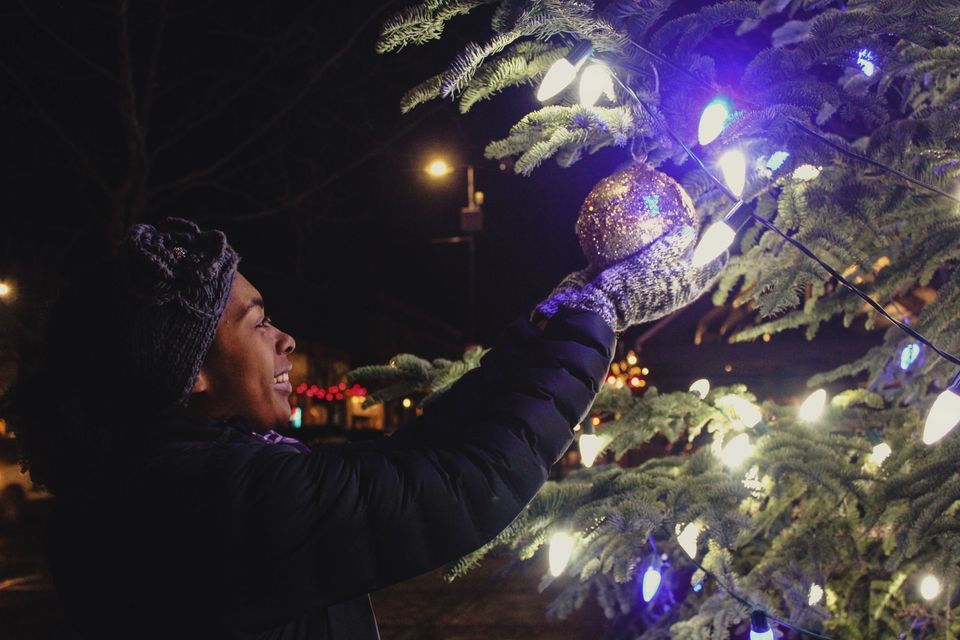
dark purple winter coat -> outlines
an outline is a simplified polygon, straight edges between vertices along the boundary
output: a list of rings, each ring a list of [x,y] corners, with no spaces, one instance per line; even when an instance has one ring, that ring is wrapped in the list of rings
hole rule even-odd
[[[379,442],[317,447],[306,454],[287,444],[267,444],[252,436],[241,420],[170,419],[151,428],[152,443],[133,459],[131,472],[98,500],[58,499],[58,520],[47,541],[57,590],[68,619],[90,639],[112,638],[326,640],[366,640],[379,638],[367,593],[435,569],[485,544],[506,527],[538,492],[550,469],[572,442],[571,428],[586,417],[612,360],[616,339],[612,330],[594,313],[562,310],[541,331],[522,318],[508,325],[477,368],[467,373],[413,421]]]

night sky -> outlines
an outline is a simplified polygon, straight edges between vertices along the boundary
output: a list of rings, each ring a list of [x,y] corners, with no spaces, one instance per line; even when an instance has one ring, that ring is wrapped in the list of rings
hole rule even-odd
[[[461,116],[453,103],[434,101],[401,116],[398,103],[405,90],[443,69],[465,42],[483,39],[489,30],[489,6],[452,22],[439,42],[385,55],[374,53],[375,38],[383,21],[406,4],[362,1],[336,4],[298,1],[261,3],[228,1],[135,3],[127,15],[126,41],[118,2],[20,2],[7,9],[0,26],[5,49],[0,64],[5,207],[0,224],[0,276],[18,283],[17,315],[23,325],[31,326],[40,303],[63,274],[106,250],[119,213],[147,222],[175,214],[224,230],[243,258],[240,268],[264,294],[275,323],[297,336],[360,354],[364,337],[350,333],[358,315],[382,313],[384,295],[458,328],[467,327],[466,254],[464,245],[430,245],[429,239],[459,233],[459,209],[467,203],[462,169],[440,181],[427,177],[422,168],[436,155],[476,167],[476,188],[484,192],[485,231],[477,239],[477,340],[486,343],[504,323],[526,313],[568,272],[585,266],[573,229],[580,204],[593,185],[630,157],[625,148],[606,149],[564,170],[550,160],[530,177],[519,176],[482,157],[485,143],[506,135],[511,124],[537,107],[533,87],[515,87]],[[692,314],[711,309],[702,299]]]

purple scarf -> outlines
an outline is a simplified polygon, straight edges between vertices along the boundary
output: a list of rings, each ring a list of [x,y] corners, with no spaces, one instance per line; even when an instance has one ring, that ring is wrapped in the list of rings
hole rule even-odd
[[[261,434],[253,431],[253,435],[259,439],[270,444],[289,444],[303,453],[308,453],[312,450],[307,445],[294,438],[286,437],[273,430],[269,430],[266,434]]]

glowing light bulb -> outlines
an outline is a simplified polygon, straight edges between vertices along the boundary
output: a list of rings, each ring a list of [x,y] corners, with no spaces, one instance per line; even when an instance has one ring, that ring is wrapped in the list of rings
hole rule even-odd
[[[697,544],[698,538],[703,529],[703,524],[699,521],[695,521],[686,525],[679,533],[677,537],[678,543],[687,555],[694,559],[696,558],[698,549]]]
[[[960,374],[957,375],[949,387],[938,396],[931,408],[926,420],[922,438],[924,443],[930,445],[940,440],[960,422]]]
[[[899,365],[902,370],[907,370],[916,360],[920,353],[920,345],[917,343],[911,343],[904,347],[900,354]]]
[[[892,449],[887,443],[881,442],[873,447],[872,452],[868,457],[869,461],[879,466],[892,454]]]
[[[402,401],[402,407],[407,408],[411,407],[412,403],[412,402],[410,398],[404,398]]]
[[[451,167],[443,160],[435,160],[429,164],[426,170],[431,176],[444,176],[452,171]]]
[[[774,640],[774,636],[766,615],[762,610],[754,610],[751,614],[751,623],[750,640]]]
[[[637,363],[637,358],[635,354],[631,351],[627,355],[626,359],[629,365],[636,365]]]
[[[579,438],[579,446],[581,461],[584,467],[591,467],[599,453],[602,452],[605,446],[605,442],[602,437],[592,433],[582,433]]]
[[[706,397],[710,390],[710,382],[705,378],[701,378],[692,383],[689,388],[689,392],[697,394],[702,400]]]
[[[726,222],[718,221],[708,228],[697,246],[692,257],[692,266],[697,267],[702,267],[720,255],[733,243],[736,233]]]
[[[822,601],[824,594],[823,588],[819,585],[815,583],[810,586],[808,597],[808,606],[814,606],[818,604]]]
[[[596,63],[586,66],[581,76],[579,88],[579,103],[585,107],[591,107],[595,105],[601,96],[605,96],[612,101],[615,97],[613,81],[609,70],[606,65]]]
[[[754,447],[751,443],[747,434],[741,433],[729,441],[721,450],[720,457],[724,464],[732,468],[738,467],[753,453]]]
[[[827,396],[826,391],[822,389],[818,389],[809,395],[800,406],[798,413],[800,419],[807,422],[813,422],[819,419],[824,410]]]
[[[644,573],[642,579],[642,595],[644,602],[650,603],[658,592],[662,581],[661,568],[661,562],[659,558],[655,556]]]
[[[738,419],[748,427],[753,427],[762,420],[762,413],[759,407],[744,398],[734,395],[726,395],[719,399],[718,403],[732,410]]]
[[[719,160],[720,167],[727,185],[733,194],[738,198],[742,195],[745,184],[746,174],[746,161],[742,152],[736,148],[723,154]]]
[[[0,297],[9,297],[12,291],[12,287],[8,284],[4,282],[0,282]]]
[[[549,565],[549,570],[554,577],[560,576],[565,569],[572,554],[574,543],[572,536],[565,532],[557,532],[552,535],[549,542],[549,549],[548,553]]]
[[[730,111],[729,104],[724,98],[716,98],[707,105],[701,115],[698,127],[698,140],[701,145],[706,145],[715,140],[722,132],[730,120]]]
[[[876,70],[876,66],[874,62],[874,53],[868,49],[861,49],[857,55],[857,65],[865,76],[872,77]]]
[[[804,181],[808,181],[817,178],[820,174],[821,170],[820,168],[810,164],[802,164],[795,169],[792,174],[793,179]]]
[[[567,56],[554,62],[548,70],[540,84],[536,97],[541,102],[548,100],[560,93],[573,82],[580,67],[593,51],[593,46],[588,42],[582,41],[571,49]]]
[[[940,581],[935,575],[928,574],[923,577],[920,583],[920,593],[923,598],[927,600],[932,600],[940,595],[942,588]]]
[[[771,171],[775,171],[781,167],[783,163],[787,160],[790,154],[785,151],[775,151],[768,159],[765,166]]]

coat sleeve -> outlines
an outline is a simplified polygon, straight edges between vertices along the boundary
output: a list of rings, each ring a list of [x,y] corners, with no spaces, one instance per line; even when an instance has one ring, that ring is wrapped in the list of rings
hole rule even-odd
[[[329,605],[432,570],[485,544],[505,528],[534,496],[546,479],[547,473],[572,442],[572,427],[587,415],[612,360],[616,338],[612,330],[593,312],[564,310],[541,331],[522,318],[509,325],[498,344],[483,357],[479,366],[463,376],[419,417],[376,446],[318,448],[305,455],[284,447],[260,447],[245,465],[238,503],[243,507],[242,547],[259,551],[242,559],[243,572],[237,574],[244,592],[233,615],[247,627],[264,627],[310,608]]]

